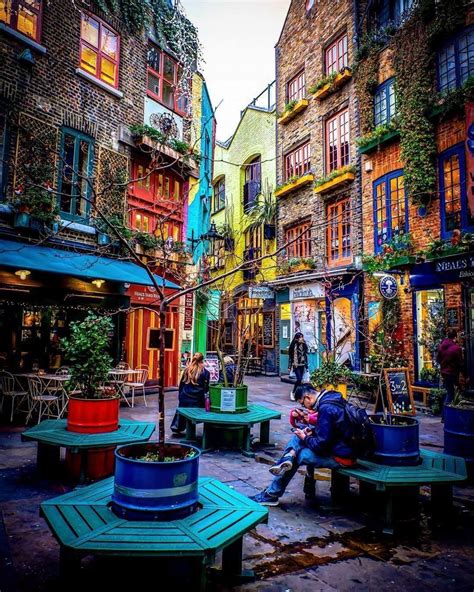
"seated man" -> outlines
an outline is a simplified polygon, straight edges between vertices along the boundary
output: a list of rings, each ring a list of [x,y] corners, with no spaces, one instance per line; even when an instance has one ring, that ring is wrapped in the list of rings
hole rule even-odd
[[[315,428],[296,429],[281,458],[270,470],[272,474],[276,475],[269,487],[252,498],[256,502],[270,506],[277,506],[280,498],[300,465],[309,465],[331,469],[355,464],[355,457],[350,446],[351,426],[345,414],[344,407],[344,400],[341,394],[334,391],[317,391],[310,385],[302,385],[295,391],[295,400],[299,402],[308,410],[318,411],[317,422]]]

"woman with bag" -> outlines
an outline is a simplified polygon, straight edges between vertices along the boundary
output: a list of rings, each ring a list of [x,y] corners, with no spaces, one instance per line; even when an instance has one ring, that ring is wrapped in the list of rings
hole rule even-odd
[[[183,373],[179,386],[179,395],[178,399],[180,407],[205,407],[205,400],[208,395],[209,389],[210,373],[204,366],[204,357],[202,353],[196,352]],[[170,427],[173,434],[179,434],[184,431],[186,424],[186,420],[176,411]]]
[[[301,332],[297,332],[294,337],[289,347],[289,365],[290,377],[293,372],[296,380],[293,390],[290,394],[290,400],[295,401],[295,391],[303,382],[307,382],[309,380],[308,367],[308,347]]]

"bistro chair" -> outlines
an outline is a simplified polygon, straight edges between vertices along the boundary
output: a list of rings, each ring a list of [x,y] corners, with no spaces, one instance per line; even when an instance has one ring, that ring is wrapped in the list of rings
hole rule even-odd
[[[107,381],[107,384],[114,387],[116,391],[125,401],[129,407],[131,406],[124,389],[126,377],[122,372],[114,372],[114,370],[109,370],[109,377]],[[129,368],[123,368],[119,370],[125,370]]]
[[[47,417],[59,419],[63,410],[62,397],[44,391],[44,386],[41,380],[36,377],[30,377],[28,380],[28,387],[29,391],[30,407],[26,422],[28,423],[35,409],[38,409],[38,422],[39,424],[44,414]],[[56,413],[52,412],[55,407]]]
[[[141,390],[144,399],[144,403],[147,408],[146,396],[145,391],[145,384],[147,380],[149,371],[148,366],[142,365],[137,368],[137,373],[133,375],[137,380],[129,381],[125,382],[124,386],[127,387],[132,394],[132,402],[131,407],[134,407],[135,390]]]
[[[115,367],[115,369],[120,370],[128,370],[130,367],[128,363],[124,361],[120,361]]]
[[[10,422],[12,422],[15,409],[15,407],[21,405],[22,402],[28,398],[28,392],[20,388],[14,376],[6,371],[0,371],[0,388],[2,396],[0,402],[0,411],[2,411],[4,402],[8,397],[11,401],[11,405]],[[19,400],[17,404],[17,399]]]

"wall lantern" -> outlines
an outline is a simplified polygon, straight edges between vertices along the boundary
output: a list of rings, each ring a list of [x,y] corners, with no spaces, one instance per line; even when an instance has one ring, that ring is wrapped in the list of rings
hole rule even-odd
[[[16,275],[20,277],[20,279],[24,281],[31,273],[31,271],[22,269],[16,271],[15,274]]]
[[[93,279],[91,283],[98,287],[100,289],[105,282],[105,280],[103,279]]]

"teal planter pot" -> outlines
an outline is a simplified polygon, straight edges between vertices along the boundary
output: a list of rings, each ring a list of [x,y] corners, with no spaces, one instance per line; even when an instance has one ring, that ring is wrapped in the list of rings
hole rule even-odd
[[[25,212],[19,212],[14,215],[13,226],[16,228],[29,228],[31,223],[31,216],[29,213]]]

